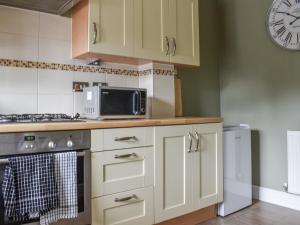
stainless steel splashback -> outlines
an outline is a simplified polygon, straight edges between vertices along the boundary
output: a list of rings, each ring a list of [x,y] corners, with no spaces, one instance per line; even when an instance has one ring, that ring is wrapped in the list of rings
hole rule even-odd
[[[3,5],[32,10],[44,12],[53,14],[57,14],[61,15],[68,11],[70,9],[80,1],[81,0],[30,0],[0,0],[0,5]]]

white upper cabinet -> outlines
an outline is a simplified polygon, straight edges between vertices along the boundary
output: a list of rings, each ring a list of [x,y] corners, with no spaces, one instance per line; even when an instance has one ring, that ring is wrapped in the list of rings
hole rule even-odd
[[[79,4],[74,7],[72,18],[72,53],[74,58],[100,58],[106,61],[120,62],[137,64],[143,62],[155,61],[196,66],[200,65],[199,46],[199,23],[198,0],[82,0]]]
[[[199,19],[198,0],[169,0],[170,4],[170,16],[169,29],[170,49],[170,62],[176,64],[183,64],[199,66],[200,65],[199,42]]]
[[[135,35],[134,56],[138,58],[156,60],[168,62],[169,61],[168,48],[167,38],[168,38],[167,30],[168,26],[167,22],[168,20],[168,0],[134,0],[134,31]]]
[[[90,9],[89,28],[89,48],[91,52],[104,54],[126,56],[133,56],[133,0],[90,0],[90,4],[89,11]]]

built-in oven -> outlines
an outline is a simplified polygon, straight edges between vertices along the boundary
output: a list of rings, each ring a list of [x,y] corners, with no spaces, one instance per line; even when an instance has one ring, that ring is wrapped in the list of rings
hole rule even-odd
[[[84,88],[84,117],[91,119],[120,119],[141,118],[145,118],[147,109],[147,89],[132,88],[110,87],[105,86],[103,87],[90,87]]]
[[[0,189],[2,186],[5,167],[7,166],[9,158],[13,156],[21,156],[25,154],[40,154],[52,152],[55,153],[70,151],[77,151],[77,179],[78,217],[73,219],[69,219],[64,222],[64,224],[80,225],[85,225],[90,224],[91,211],[90,206],[90,198],[91,194],[90,189],[91,179],[90,175],[91,169],[90,136],[90,131],[65,131],[61,132],[44,132],[32,133],[0,134]],[[39,225],[39,217],[22,223],[9,220],[5,215],[5,211],[2,191],[0,191],[0,225]]]

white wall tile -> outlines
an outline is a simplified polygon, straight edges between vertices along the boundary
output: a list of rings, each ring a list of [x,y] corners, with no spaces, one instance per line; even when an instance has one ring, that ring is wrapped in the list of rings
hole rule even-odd
[[[39,13],[34,11],[18,9],[9,7],[1,6],[0,7],[0,32],[2,32],[14,34],[20,34],[38,37],[39,19]]]
[[[26,60],[37,61],[38,57],[38,39],[34,37],[5,33],[0,33],[0,57],[3,58],[11,59]]]
[[[70,64],[72,63],[71,54],[71,42],[69,41],[60,40],[52,39],[40,38],[39,41],[39,60],[40,62],[61,63],[66,64]]]
[[[155,63],[153,63],[153,68],[156,69],[170,70],[174,70],[174,65],[170,64]]]
[[[70,43],[71,39],[71,18],[54,15],[49,14],[45,13],[40,13],[40,18],[39,35],[41,38],[54,39],[69,41]]]
[[[89,82],[91,85],[94,82],[106,82],[106,75],[102,73],[97,73],[81,72],[75,72],[74,75],[74,81],[83,82]]]
[[[38,93],[41,94],[72,94],[73,73],[73,72],[64,71],[44,70],[39,69],[38,72]]]
[[[136,65],[126,64],[115,63],[105,62],[104,65],[105,67],[115,69],[119,69],[134,70],[138,70],[138,67]]]
[[[39,94],[38,99],[38,113],[63,113],[71,115],[73,114],[73,93],[69,94]]]
[[[18,68],[8,67],[0,67],[0,83],[1,81],[0,93],[5,93],[24,94],[37,94],[37,69]]]
[[[135,76],[127,76],[126,79],[126,87],[133,88],[139,88],[139,77]]]
[[[11,114],[16,113],[20,114],[27,113],[37,113],[37,95],[33,94],[19,94],[11,93],[5,94],[1,93],[0,96],[0,114]]]
[[[106,82],[107,82],[109,86],[114,87],[126,87],[126,80],[127,76],[123,75],[115,75],[107,74],[106,77]]]

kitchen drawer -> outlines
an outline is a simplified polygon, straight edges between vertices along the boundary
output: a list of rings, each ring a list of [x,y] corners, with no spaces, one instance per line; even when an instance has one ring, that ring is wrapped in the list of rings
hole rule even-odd
[[[153,146],[153,132],[154,132],[152,127],[139,127],[137,128],[126,128],[112,129],[108,129],[103,131],[103,149],[106,150],[120,149],[147,146]]]
[[[154,224],[153,203],[153,188],[149,187],[112,195],[102,197],[98,198],[92,199],[92,225],[150,225]]]
[[[153,185],[154,181],[154,156],[153,147],[141,147],[143,148],[138,148],[119,150],[100,152],[92,154],[92,198],[98,197],[115,193],[121,192]]]

